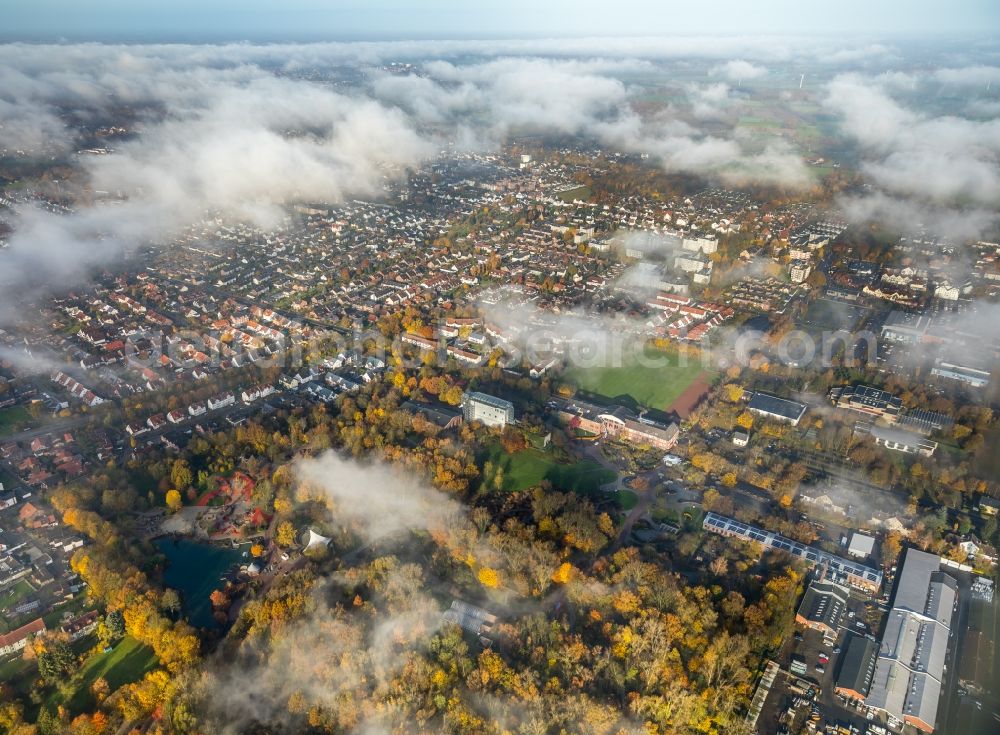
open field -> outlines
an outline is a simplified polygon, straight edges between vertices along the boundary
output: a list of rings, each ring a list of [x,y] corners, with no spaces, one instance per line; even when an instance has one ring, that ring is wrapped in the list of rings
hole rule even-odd
[[[106,679],[112,691],[125,684],[133,682],[141,678],[157,665],[152,649],[127,636],[113,646],[113,650],[108,653],[99,652],[90,657],[84,664],[76,678],[77,684],[66,703],[71,712],[75,713],[93,707],[94,703],[91,686],[100,677]],[[64,703],[58,690],[52,694],[47,704],[52,709]]]
[[[671,405],[703,371],[703,367],[697,359],[689,358],[686,364],[681,364],[680,356],[663,353],[649,353],[656,363],[662,363],[663,367],[652,367],[636,363],[620,367],[572,367],[566,371],[565,378],[583,390],[611,399],[631,398],[634,403],[661,410],[667,410]]]
[[[487,459],[494,467],[503,470],[503,490],[513,492],[540,484],[544,480],[549,480],[556,489],[575,491],[585,495],[596,492],[601,486],[614,480],[615,474],[592,461],[583,461],[572,464],[560,464],[544,453],[536,450],[530,449],[511,455],[506,453],[497,445],[490,449]],[[491,476],[487,481],[492,482]]]
[[[579,186],[574,188],[555,193],[556,197],[566,202],[570,203],[577,199],[584,201],[588,200],[590,197],[592,192],[589,186]]]

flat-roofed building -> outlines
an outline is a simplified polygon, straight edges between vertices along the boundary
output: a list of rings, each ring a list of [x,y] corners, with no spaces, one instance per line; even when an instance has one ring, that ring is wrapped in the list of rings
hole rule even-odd
[[[503,427],[514,422],[515,417],[513,404],[509,401],[487,394],[476,392],[469,392],[463,395],[462,405],[464,420],[469,421],[479,421],[488,426],[496,426]]]
[[[856,558],[866,558],[871,556],[874,550],[875,541],[874,537],[858,532],[852,532],[847,546],[848,554]]]
[[[922,409],[915,409],[906,412],[897,422],[900,427],[927,435],[949,428],[954,425],[954,420],[945,414]]]
[[[901,399],[886,391],[865,385],[843,386],[833,388],[830,392],[830,399],[836,406],[879,418],[894,424],[902,412],[902,404]]]
[[[920,434],[895,427],[890,427],[859,423],[855,428],[855,434],[866,434],[872,436],[877,444],[891,450],[898,451],[909,454],[919,454],[926,457],[932,456],[938,447],[938,443],[931,440]]]
[[[482,608],[459,600],[453,600],[449,609],[444,611],[443,616],[446,621],[456,624],[466,631],[478,636],[485,643],[493,633],[494,626],[497,622],[497,616]]]
[[[752,412],[770,419],[789,423],[793,425],[797,425],[805,413],[807,406],[802,403],[778,397],[767,393],[755,392],[747,404],[747,408]]]
[[[964,383],[972,387],[978,388],[985,387],[991,380],[991,370],[985,365],[962,364],[945,360],[937,360],[931,371],[932,376],[939,377]]]
[[[881,337],[888,341],[906,344],[911,344],[923,341],[930,327],[932,322],[930,317],[898,310],[893,310],[881,328]]]

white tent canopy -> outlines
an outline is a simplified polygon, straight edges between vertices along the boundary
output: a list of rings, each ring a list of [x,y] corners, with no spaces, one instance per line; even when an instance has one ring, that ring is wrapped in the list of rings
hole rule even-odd
[[[331,539],[323,536],[310,529],[306,540],[305,549],[309,549],[317,546],[321,546],[325,547],[329,545]]]

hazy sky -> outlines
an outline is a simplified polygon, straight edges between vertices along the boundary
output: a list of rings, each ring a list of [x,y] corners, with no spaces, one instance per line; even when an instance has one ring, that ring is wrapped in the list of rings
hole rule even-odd
[[[270,40],[367,38],[540,36],[774,33],[952,34],[970,32],[995,35],[1000,29],[1000,0],[683,0],[503,0],[175,0],[8,0],[0,4],[3,9],[0,39],[52,40],[57,38],[135,40],[242,39]]]

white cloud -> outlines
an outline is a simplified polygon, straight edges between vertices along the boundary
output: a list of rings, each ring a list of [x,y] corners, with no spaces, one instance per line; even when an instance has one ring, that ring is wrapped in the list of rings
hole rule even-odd
[[[749,81],[763,77],[767,73],[767,69],[763,66],[757,65],[743,59],[736,59],[717,66],[713,69],[713,73],[721,75],[733,82]]]
[[[368,542],[376,542],[416,530],[441,530],[456,526],[465,520],[465,507],[411,475],[404,474],[400,468],[384,464],[363,464],[342,458],[332,450],[318,457],[300,460],[295,467],[297,476],[312,492],[312,496],[329,501],[333,520],[347,523]]]
[[[855,75],[840,75],[831,82],[824,104],[839,116],[842,130],[860,144],[863,156],[861,169],[879,190],[874,196],[849,202],[849,211],[863,217],[884,216],[894,223],[921,221],[933,231],[958,237],[974,236],[994,219],[989,213],[1000,199],[1000,119],[972,120],[954,115],[933,116],[907,107],[895,100],[879,81]]]

